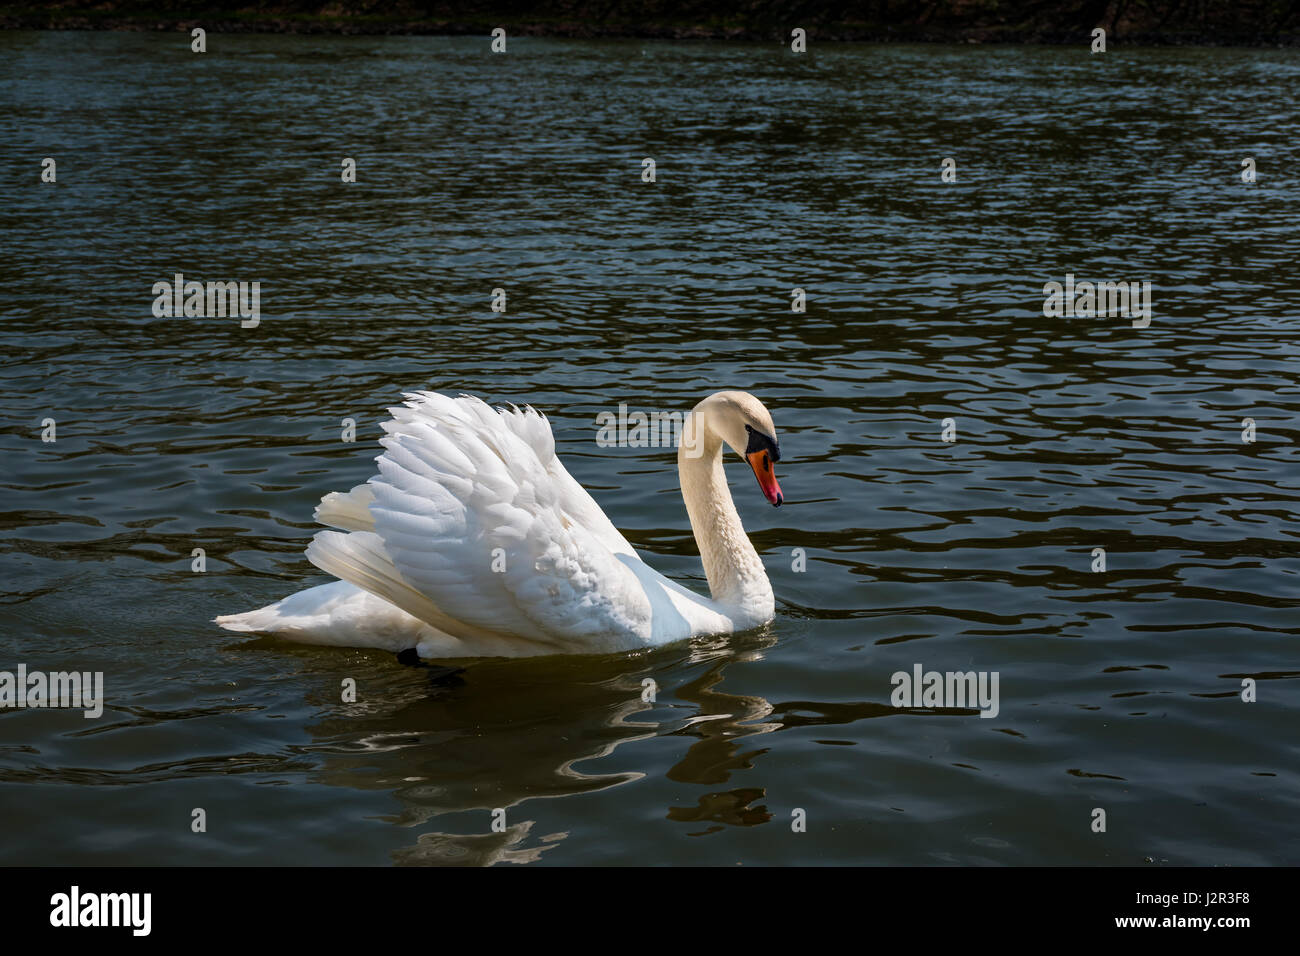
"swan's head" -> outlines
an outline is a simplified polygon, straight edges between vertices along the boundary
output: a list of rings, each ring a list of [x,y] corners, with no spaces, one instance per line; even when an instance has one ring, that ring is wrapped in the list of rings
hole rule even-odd
[[[721,391],[710,396],[696,406],[695,412],[701,416],[709,429],[749,463],[766,498],[773,506],[779,506],[784,499],[774,471],[774,464],[781,459],[776,431],[770,414],[763,404],[751,394],[741,391]]]

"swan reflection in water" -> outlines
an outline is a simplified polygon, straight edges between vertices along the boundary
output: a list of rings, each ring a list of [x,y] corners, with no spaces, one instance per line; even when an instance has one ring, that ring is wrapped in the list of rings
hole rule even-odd
[[[637,655],[539,658],[474,662],[460,671],[449,668],[393,668],[388,657],[359,683],[358,702],[331,706],[338,714],[310,725],[314,741],[303,750],[323,763],[313,777],[332,786],[390,791],[401,806],[396,814],[380,818],[401,827],[419,828],[440,817],[462,814],[455,828],[429,830],[390,855],[402,865],[531,863],[561,843],[567,834],[538,832],[524,807],[530,800],[580,795],[633,782],[646,776],[637,770],[601,771],[590,765],[623,744],[659,736],[696,738],[666,775],[673,781],[722,788],[737,770],[750,769],[762,750],[745,747],[745,738],[778,729],[782,724],[763,721],[773,710],[763,697],[727,693],[719,688],[730,666],[760,659],[776,638],[769,629],[726,638],[706,638]],[[765,811],[747,806],[763,797],[763,787],[750,787],[702,796],[698,808],[666,807],[666,818],[685,823],[752,825],[769,819]],[[497,833],[492,826],[496,809],[506,811]],[[654,702],[647,691],[647,679],[657,684]]]

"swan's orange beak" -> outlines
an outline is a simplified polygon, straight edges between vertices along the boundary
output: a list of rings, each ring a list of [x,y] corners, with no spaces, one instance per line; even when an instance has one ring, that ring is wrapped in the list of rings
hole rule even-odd
[[[774,506],[780,506],[783,501],[783,495],[774,473],[771,455],[767,450],[760,450],[748,453],[746,457],[752,468],[762,491],[767,500]]]

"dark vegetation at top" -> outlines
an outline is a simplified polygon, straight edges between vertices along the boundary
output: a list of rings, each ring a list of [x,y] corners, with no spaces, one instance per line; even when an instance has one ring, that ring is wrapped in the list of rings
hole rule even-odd
[[[467,4],[435,0],[265,0],[242,3],[237,0],[69,0],[42,5],[0,4],[0,27],[21,28],[167,30],[198,26],[214,31],[477,34],[502,25],[510,34],[580,37],[710,38],[787,41],[794,26],[806,29],[811,40],[1085,43],[1096,25],[1107,29],[1108,42],[1162,44],[1297,44],[1300,40],[1300,4],[1289,0],[897,0],[823,0],[819,2],[745,0],[484,0]]]

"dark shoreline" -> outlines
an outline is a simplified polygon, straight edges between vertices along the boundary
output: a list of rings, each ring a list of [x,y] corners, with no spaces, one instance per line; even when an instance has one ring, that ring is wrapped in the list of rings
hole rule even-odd
[[[578,18],[475,14],[468,16],[424,18],[286,11],[249,13],[218,10],[191,13],[180,9],[157,12],[111,9],[133,4],[103,4],[94,8],[73,3],[52,9],[0,5],[0,30],[83,30],[175,32],[201,27],[212,33],[280,33],[326,35],[489,35],[492,27],[503,26],[511,36],[587,39],[713,40],[790,43],[789,27],[744,17],[695,20],[682,16],[650,18],[622,17]],[[1091,22],[1107,27],[1108,46],[1179,46],[1300,47],[1300,25],[1293,31],[1226,30],[1222,24],[1196,24],[1177,29],[1151,29],[1119,19],[1113,2],[1099,21],[1062,16],[1013,24],[980,22],[978,17],[965,18],[976,22],[916,23],[903,18],[893,23],[825,22],[814,16],[791,15],[791,22],[806,27],[809,42],[1091,45]]]

